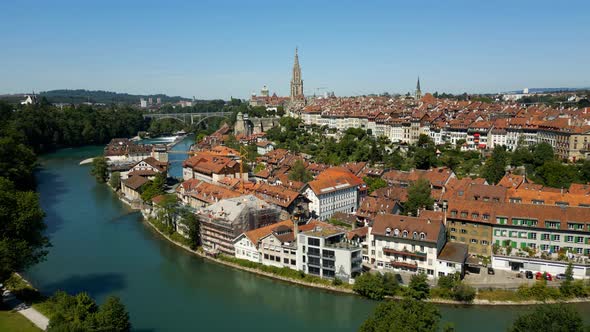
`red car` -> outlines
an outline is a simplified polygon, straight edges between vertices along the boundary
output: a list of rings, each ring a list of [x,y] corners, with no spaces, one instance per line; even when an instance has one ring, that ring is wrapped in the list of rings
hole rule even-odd
[[[542,280],[544,276],[544,273],[538,272],[535,275],[535,279],[538,280]],[[550,281],[554,280],[553,279],[552,275],[548,273],[545,273],[545,280]]]

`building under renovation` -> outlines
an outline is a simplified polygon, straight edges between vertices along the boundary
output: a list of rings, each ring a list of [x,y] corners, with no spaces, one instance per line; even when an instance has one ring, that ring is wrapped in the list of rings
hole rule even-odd
[[[280,210],[274,206],[252,195],[245,195],[237,197],[221,200],[200,211],[201,226],[200,227],[201,241],[204,249],[211,253],[222,253],[233,256],[235,252],[233,242],[236,237],[245,232],[276,223],[279,219]]]

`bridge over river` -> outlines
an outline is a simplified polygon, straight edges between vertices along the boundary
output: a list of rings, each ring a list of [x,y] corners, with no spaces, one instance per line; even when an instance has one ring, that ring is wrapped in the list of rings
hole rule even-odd
[[[157,120],[171,118],[169,119],[174,119],[184,123],[197,124],[197,125],[207,119],[215,117],[223,117],[227,118],[232,112],[201,112],[197,113],[146,113],[142,115],[146,119],[153,119]]]

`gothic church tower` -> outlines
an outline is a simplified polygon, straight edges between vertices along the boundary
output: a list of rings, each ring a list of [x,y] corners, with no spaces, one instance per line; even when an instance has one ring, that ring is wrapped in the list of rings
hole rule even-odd
[[[303,81],[301,77],[301,71],[298,58],[298,51],[296,47],[295,52],[295,56],[292,76],[290,97],[293,101],[293,99],[301,99],[304,97],[303,92]]]
[[[422,94],[420,85],[420,81],[419,77],[418,77],[416,89],[415,94],[415,98],[416,100],[420,100],[422,98]]]

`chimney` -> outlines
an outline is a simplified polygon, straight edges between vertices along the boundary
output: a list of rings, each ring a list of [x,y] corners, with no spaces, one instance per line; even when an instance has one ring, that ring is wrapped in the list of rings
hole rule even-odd
[[[298,224],[298,218],[294,218],[293,223],[294,242],[295,243],[297,243],[298,233],[299,233]]]

